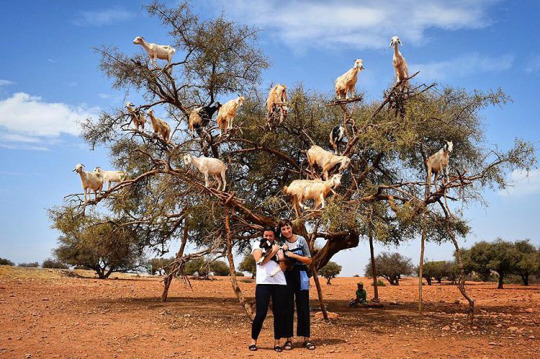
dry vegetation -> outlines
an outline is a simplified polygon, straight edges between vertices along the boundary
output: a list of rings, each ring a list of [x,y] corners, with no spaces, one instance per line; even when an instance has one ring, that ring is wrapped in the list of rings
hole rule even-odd
[[[324,358],[334,355],[341,357],[384,358],[534,358],[540,357],[540,285],[507,285],[504,290],[496,290],[497,283],[471,283],[468,288],[477,300],[478,311],[473,326],[469,326],[465,313],[466,305],[456,287],[447,284],[424,287],[425,316],[417,315],[417,278],[405,278],[399,286],[386,286],[379,289],[384,305],[382,309],[347,308],[347,301],[353,294],[356,282],[360,280],[367,284],[368,298],[373,294],[367,278],[335,278],[330,286],[322,285],[329,311],[340,314],[338,321],[326,322],[313,320],[312,334],[318,347],[314,353],[295,347],[291,353],[276,354],[272,350],[272,315],[268,317],[261,334],[259,352],[248,352],[250,323],[232,291],[229,278],[221,277],[211,281],[192,280],[193,292],[176,280],[171,287],[168,303],[160,302],[162,285],[159,277],[139,277],[121,274],[113,275],[111,280],[97,280],[90,271],[75,271],[76,277],[68,276],[69,271],[0,266],[0,322],[2,326],[2,339],[0,343],[0,358],[179,358],[254,357],[275,356]],[[255,285],[248,277],[240,279],[240,286],[249,299],[253,300]],[[316,292],[312,291],[312,306],[317,307]]]

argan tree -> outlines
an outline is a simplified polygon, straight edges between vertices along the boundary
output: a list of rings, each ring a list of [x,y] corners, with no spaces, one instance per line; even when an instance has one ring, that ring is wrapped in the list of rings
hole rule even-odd
[[[331,285],[331,279],[335,278],[341,272],[342,268],[343,267],[333,261],[329,261],[326,265],[319,269],[318,273],[322,276],[327,279],[327,285]]]
[[[158,116],[167,120],[172,130],[171,142],[165,142],[148,130],[136,130],[130,124],[131,119],[124,107],[102,113],[99,119],[90,120],[83,125],[83,137],[92,146],[103,146],[110,149],[112,164],[129,174],[129,179],[99,195],[90,205],[131,218],[120,226],[135,227],[146,234],[141,244],[161,250],[174,238],[180,238],[182,247],[176,258],[176,271],[171,271],[163,297],[173,276],[183,269],[188,258],[216,253],[227,256],[234,290],[248,314],[253,315],[236,283],[233,248],[240,254],[265,225],[275,225],[280,217],[292,217],[295,231],[307,238],[313,257],[311,272],[314,276],[338,251],[356,247],[364,235],[389,244],[415,239],[424,230],[425,238],[435,242],[451,240],[458,249],[458,239],[469,231],[465,219],[448,202],[460,205],[481,200],[481,192],[487,187],[506,186],[505,170],[526,169],[535,163],[533,146],[517,139],[514,147],[504,153],[487,144],[478,112],[491,105],[502,105],[510,99],[500,90],[483,92],[414,83],[421,75],[411,78],[410,93],[399,93],[396,86],[387,90],[381,101],[365,103],[360,96],[352,102],[335,102],[333,97],[289,85],[288,116],[282,123],[267,127],[265,101],[267,90],[259,87],[262,71],[268,67],[268,60],[257,47],[257,30],[236,24],[223,17],[202,21],[191,9],[189,3],[182,1],[176,9],[154,2],[145,7],[149,14],[159,20],[170,36],[170,43],[177,51],[173,60],[172,72],[149,68],[147,53],[135,46],[130,54],[122,53],[112,45],[102,45],[96,50],[101,59],[101,69],[112,81],[114,88],[125,92],[127,100],[135,103],[138,111],[153,109]],[[304,212],[297,218],[281,188],[295,179],[321,178],[320,170],[308,168],[304,152],[314,144],[327,148],[329,130],[338,123],[344,126],[347,140],[343,153],[352,160],[335,195],[328,198],[325,210]],[[231,130],[219,137],[214,119],[193,134],[186,128],[191,109],[219,101],[223,103],[240,95],[246,98]],[[192,167],[184,165],[182,157],[186,154],[219,158],[228,166],[226,191],[205,187],[201,174]],[[454,142],[449,178],[434,191],[426,192],[426,158],[441,147],[445,139]],[[187,242],[199,248],[197,253],[183,254]],[[321,250],[315,250],[315,239],[326,241]]]
[[[375,264],[377,268],[377,274],[389,281],[390,285],[399,285],[399,281],[402,276],[412,275],[414,269],[410,258],[405,257],[398,253],[391,253],[383,252],[375,258]],[[368,277],[372,277],[372,271],[371,263],[368,263],[365,268],[365,275]]]

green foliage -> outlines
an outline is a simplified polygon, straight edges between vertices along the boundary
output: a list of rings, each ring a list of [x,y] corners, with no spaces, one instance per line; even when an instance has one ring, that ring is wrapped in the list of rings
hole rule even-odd
[[[331,279],[335,278],[341,272],[342,268],[343,267],[334,262],[330,261],[325,265],[325,266],[319,269],[318,274],[322,276],[327,279],[327,284],[330,285],[331,283]]]
[[[477,243],[467,250],[463,252],[464,265],[470,271],[474,271],[479,274],[483,281],[488,281],[491,271],[497,272],[498,276],[498,288],[502,290],[505,276],[514,273],[518,274],[522,273],[527,274],[536,268],[533,259],[529,266],[529,261],[534,255],[532,251],[536,249],[525,241],[521,241],[516,243],[506,242],[499,238],[494,242],[490,243],[483,241]]]
[[[149,271],[149,274],[154,275],[157,273],[159,273],[163,272],[163,274],[168,274],[170,271],[170,267],[171,263],[176,259],[173,257],[169,258],[153,258],[148,261],[147,265],[146,265]]]
[[[7,259],[1,258],[0,259],[0,265],[14,266],[15,265],[14,262],[11,261]]]
[[[185,264],[185,274],[188,275],[192,275],[197,272],[200,277],[208,277],[210,270],[209,266],[209,262],[203,258],[199,258],[191,260]]]
[[[144,243],[141,232],[135,230],[129,226],[123,226],[121,219],[114,220],[108,217],[102,217],[93,213],[89,213],[84,216],[78,213],[71,207],[63,207],[49,210],[49,216],[53,223],[52,227],[58,230],[63,234],[58,238],[59,246],[53,251],[59,261],[75,266],[82,265],[94,270],[101,279],[108,278],[112,272],[123,272],[137,268],[142,257],[142,243]]]
[[[399,285],[400,276],[406,276],[412,274],[414,269],[410,258],[405,257],[398,253],[391,253],[383,252],[375,258],[375,263],[377,275],[387,279],[391,285]],[[368,263],[365,268],[365,275],[368,277],[373,277],[372,272],[371,263]]]
[[[251,273],[253,279],[254,277],[255,279],[256,271],[256,264],[253,255],[249,254],[247,254],[244,258],[240,264],[239,269],[241,271],[247,272]]]
[[[227,264],[223,261],[215,260],[217,261],[212,261],[210,265],[210,271],[216,276],[229,276],[230,274],[229,265]]]
[[[44,260],[42,264],[42,268],[48,268],[63,269],[67,269],[70,267],[69,266],[56,259],[53,259],[49,258],[45,260]]]
[[[39,267],[39,263],[37,262],[27,262],[29,263],[22,262],[24,263],[19,263],[18,266],[21,267],[31,267],[35,268]]]
[[[429,261],[424,263],[422,276],[427,280],[429,286],[432,284],[432,278],[435,278],[439,284],[445,278],[446,278],[454,283],[457,277],[457,272],[458,268],[456,263],[447,261]],[[417,269],[417,273],[420,271]]]

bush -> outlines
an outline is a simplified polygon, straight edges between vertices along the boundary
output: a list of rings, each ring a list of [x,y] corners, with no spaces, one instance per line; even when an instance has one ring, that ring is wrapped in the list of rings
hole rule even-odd
[[[22,262],[24,263],[19,263],[18,266],[21,267],[32,267],[36,268],[39,267],[39,263],[37,262],[32,262],[26,263]]]
[[[11,261],[7,259],[1,258],[0,258],[0,265],[5,265],[12,266],[16,265]]]
[[[223,261],[215,261],[210,264],[210,271],[214,273],[215,276],[226,276],[230,275],[230,273],[229,266]]]
[[[59,261],[59,260],[49,258],[42,262],[42,268],[47,268],[64,269],[68,269],[69,267],[65,264]]]
[[[359,274],[354,274],[353,277],[360,277]]]

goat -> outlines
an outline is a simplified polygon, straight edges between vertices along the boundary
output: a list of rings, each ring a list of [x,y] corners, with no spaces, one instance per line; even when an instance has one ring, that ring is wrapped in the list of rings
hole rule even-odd
[[[317,164],[322,170],[325,181],[328,179],[328,171],[330,170],[338,164],[340,164],[339,172],[341,172],[346,169],[349,165],[351,160],[346,156],[341,156],[335,155],[330,152],[325,150],[318,146],[314,145],[307,151],[307,156],[309,164],[312,168],[314,164]]]
[[[161,136],[166,143],[170,143],[170,127],[168,123],[163,120],[156,117],[155,116],[153,110],[149,110],[147,113],[151,121],[154,132],[155,133],[159,136]]]
[[[271,88],[269,93],[268,98],[266,102],[267,110],[267,120],[269,125],[274,112],[278,107],[280,112],[279,124],[281,124],[286,117],[288,111],[287,102],[287,98],[286,85],[278,84]]]
[[[213,175],[216,179],[218,183],[218,189],[221,188],[221,184],[223,184],[223,192],[226,188],[226,181],[225,172],[227,169],[226,165],[220,160],[215,158],[211,158],[202,156],[200,157],[196,157],[189,154],[185,154],[183,158],[186,166],[192,163],[200,172],[204,174],[205,180],[205,187],[209,188],[209,184],[208,180],[209,174]]]
[[[444,146],[437,152],[426,159],[427,168],[428,176],[428,193],[430,190],[431,183],[431,179],[432,171],[435,175],[434,182],[436,192],[438,191],[436,181],[437,183],[438,174],[441,170],[443,173],[443,184],[445,183],[444,179],[448,180],[449,172],[449,156],[453,149],[453,141],[445,141]]]
[[[403,46],[398,36],[393,36],[390,43],[390,47],[394,47],[393,61],[393,65],[395,73],[396,79],[396,84],[403,80],[400,86],[400,90],[409,89],[409,84],[408,80],[409,76],[408,71],[408,67],[405,59],[400,52],[398,48],[398,44],[399,45]]]
[[[194,130],[202,125],[203,126],[207,126],[211,119],[214,113],[220,109],[222,105],[217,101],[216,104],[212,106],[208,105],[206,106],[198,107],[192,110],[189,116],[189,129],[193,135]]]
[[[73,171],[78,173],[80,176],[84,193],[85,200],[84,201],[84,205],[88,204],[87,203],[87,194],[90,198],[90,190],[94,190],[95,197],[97,200],[97,192],[101,191],[103,187],[103,177],[99,173],[93,172],[84,172],[84,164],[77,164],[73,170]]]
[[[172,68],[171,64],[172,62],[172,58],[176,51],[174,48],[168,45],[159,45],[154,43],[150,43],[146,42],[144,38],[138,35],[133,41],[134,44],[141,45],[147,52],[150,58],[151,63],[157,68],[159,68],[158,66],[157,59],[167,60],[168,62],[166,67],[170,67],[170,73],[172,73]]]
[[[338,125],[338,126],[333,127],[329,135],[329,141],[334,151],[338,154],[339,154],[339,147],[342,143],[345,135],[345,130],[343,126]]]
[[[146,120],[143,114],[140,110],[134,108],[134,106],[130,101],[126,102],[126,107],[131,117],[132,121],[133,124],[136,130],[139,130],[139,127],[142,127],[143,131],[146,121]]]
[[[337,78],[335,82],[335,86],[336,96],[337,99],[349,98],[349,94],[350,92],[354,98],[355,92],[355,87],[357,82],[357,78],[358,72],[364,71],[363,63],[363,59],[357,59],[355,62],[353,67],[345,73]]]
[[[302,203],[305,200],[313,199],[315,203],[314,210],[321,204],[323,209],[325,206],[324,198],[327,196],[331,189],[336,188],[340,185],[342,174],[336,174],[329,180],[324,181],[320,180],[293,180],[289,186],[283,186],[283,192],[290,195],[293,206],[297,215],[299,215],[300,209],[299,207],[306,208]]]
[[[110,189],[111,185],[111,183],[119,183],[123,181],[127,178],[127,173],[122,171],[107,171],[103,170],[99,167],[96,167],[94,170],[95,173],[99,173],[103,180],[107,185],[107,189]]]
[[[217,119],[217,123],[220,133],[220,137],[222,133],[227,131],[227,129],[232,129],[232,123],[237,114],[238,109],[242,106],[245,99],[243,96],[237,98],[229,101],[222,105],[218,113]]]

